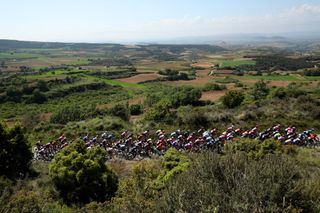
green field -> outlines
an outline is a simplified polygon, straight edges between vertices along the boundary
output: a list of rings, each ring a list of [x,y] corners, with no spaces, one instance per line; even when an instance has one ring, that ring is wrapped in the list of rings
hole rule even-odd
[[[305,79],[310,80],[320,81],[320,76],[303,76]]]
[[[222,60],[224,61],[220,62],[219,67],[222,68],[229,67],[233,67],[233,68],[237,66],[244,65],[254,65],[257,63],[253,60],[239,60],[235,59],[237,60]]]
[[[80,59],[66,63],[69,65],[86,65],[90,63],[88,60],[89,59]]]
[[[145,88],[145,86],[141,84],[129,83],[116,80],[107,79],[103,78],[98,78],[100,77],[86,75],[87,78],[91,78],[96,79],[102,81],[103,81],[108,84],[115,86],[119,86],[127,88],[135,88],[140,89]]]
[[[0,52],[0,59],[28,59],[35,58],[39,57],[39,55],[30,53],[16,53]]]
[[[144,61],[146,60],[139,62],[136,65],[137,70],[146,71],[159,71],[165,69],[170,69],[179,71],[183,70],[190,69],[190,64],[184,61]]]

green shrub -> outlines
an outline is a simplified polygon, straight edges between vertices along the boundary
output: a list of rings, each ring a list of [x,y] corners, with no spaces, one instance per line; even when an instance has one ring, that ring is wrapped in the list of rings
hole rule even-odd
[[[35,89],[32,94],[31,98],[29,100],[30,103],[34,103],[41,104],[47,101],[47,99],[46,95],[42,93],[37,89]]]
[[[129,120],[129,115],[130,117],[129,113],[128,104],[124,105],[126,104],[117,104],[111,108],[110,111],[111,115],[119,117],[123,119],[124,120]]]
[[[163,99],[162,101],[158,102],[155,106],[148,109],[144,115],[144,119],[148,121],[152,121],[161,122],[159,121],[165,122],[169,122],[173,120],[173,114],[174,113],[170,112],[170,103],[166,100]]]
[[[226,88],[226,86],[224,85],[222,85],[214,83],[208,83],[206,84],[205,84],[202,90],[205,91],[218,91],[225,90]]]
[[[192,104],[197,101],[201,98],[201,91],[198,89],[190,87],[182,87],[180,88],[174,88],[174,90],[170,93],[169,93],[168,97],[170,101],[172,106],[176,108],[180,106],[182,106]]]
[[[196,129],[200,127],[204,127],[206,128],[210,126],[210,124],[209,119],[207,115],[201,111],[197,109],[195,109],[191,106],[183,106],[185,107],[180,107],[178,110],[177,116],[178,118],[179,124],[184,125],[191,128]]]
[[[234,91],[229,91],[222,97],[222,101],[225,107],[230,108],[234,108],[238,106],[240,106],[244,99],[245,98],[243,93],[239,91],[233,90]]]
[[[161,70],[157,73],[161,75],[171,76],[174,76],[179,74],[179,72],[174,70],[168,69],[164,69],[166,70]]]
[[[6,91],[7,100],[10,101],[16,102],[20,102],[22,98],[22,94],[23,95],[21,91],[15,87],[13,86],[11,86],[7,88]]]
[[[305,69],[303,73],[305,76],[320,76],[320,69]]]
[[[178,174],[179,174],[187,170],[190,164],[189,158],[174,148],[170,148],[166,153],[163,160],[162,161],[162,170],[156,181],[155,185],[157,189],[161,189],[164,188],[169,181]]]
[[[113,197],[118,187],[118,180],[116,175],[110,168],[106,166],[105,161],[106,152],[102,149],[97,147],[88,150],[83,141],[75,141],[55,157],[49,166],[49,174],[55,186],[59,192],[61,197],[68,203],[84,204],[93,201],[104,201]]]
[[[42,210],[42,206],[40,202],[40,198],[33,192],[28,191],[24,190],[19,190],[21,191],[16,192],[4,206],[0,207],[0,211],[2,212],[13,213],[19,213],[17,212],[25,213],[30,212],[34,213],[38,213],[43,212]]]
[[[266,83],[263,81],[259,81],[255,83],[252,89],[251,94],[254,100],[257,100],[266,98],[269,93],[269,88],[268,88]]]
[[[126,177],[120,182],[120,186],[116,197],[112,199],[111,203],[107,204],[110,208],[111,205],[114,212],[154,212],[158,197],[159,197],[159,192],[155,189],[154,185],[157,178],[160,173],[160,166],[158,160],[145,160],[135,164],[132,169],[130,177]]]
[[[42,80],[38,80],[40,81],[37,81],[37,86],[36,86],[41,92],[45,92],[50,90],[49,89],[47,84],[48,83]]]
[[[230,151],[239,151],[247,153],[250,158],[256,159],[261,158],[268,154],[274,154],[283,152],[282,148],[281,143],[272,139],[264,140],[266,141],[261,142],[258,140],[248,139],[244,138],[246,139],[240,139],[233,143],[227,145],[226,149]]]
[[[227,84],[232,83],[236,83],[240,81],[237,79],[235,79],[229,76],[224,77],[226,78],[221,79],[217,79],[216,82],[219,83]]]
[[[13,129],[7,129],[4,125],[0,124],[0,139],[1,137],[0,144],[0,176],[4,175],[8,177],[18,177],[27,173],[29,170],[30,163],[32,158],[32,153],[27,139],[24,134],[20,125],[16,125]]]
[[[62,108],[51,116],[50,121],[53,123],[65,124],[71,121],[79,121],[83,119],[84,117],[83,113],[82,112],[79,107],[75,106],[67,106],[63,108]]]
[[[138,104],[134,104],[130,106],[130,114],[133,115],[139,115],[143,113],[142,106],[143,105]]]
[[[278,88],[272,92],[272,97],[277,97],[275,98],[283,99],[287,97],[288,96],[287,92],[285,88],[279,87],[281,88]]]

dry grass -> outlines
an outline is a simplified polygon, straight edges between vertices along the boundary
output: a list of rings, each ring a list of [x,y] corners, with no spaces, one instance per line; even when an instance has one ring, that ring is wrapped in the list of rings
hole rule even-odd
[[[119,177],[127,177],[131,174],[132,168],[136,162],[137,161],[129,161],[121,159],[118,159],[116,158],[109,161],[108,160],[108,165],[114,170]]]

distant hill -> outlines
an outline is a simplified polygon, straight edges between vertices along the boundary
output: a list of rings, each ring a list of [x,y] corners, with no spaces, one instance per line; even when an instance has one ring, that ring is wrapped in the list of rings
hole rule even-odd
[[[280,43],[286,45],[290,45],[307,41],[310,42],[320,41],[320,33],[302,32],[289,32],[287,33],[269,34],[255,33],[233,34],[210,35],[208,36],[197,36],[183,37],[171,39],[154,41],[154,43],[167,44],[213,44],[218,45],[222,44],[227,45],[271,45],[275,43],[279,44]]]
[[[93,49],[109,47],[111,46],[114,51],[118,51],[121,49],[127,49],[127,46],[119,44],[101,43],[73,43],[51,42],[46,42],[26,41],[10,40],[0,39],[0,50],[28,49],[54,49],[58,48],[77,49]],[[136,49],[141,51],[145,50],[150,53],[154,53],[156,51],[166,52],[170,52],[176,54],[180,54],[186,51],[191,50],[206,52],[212,53],[215,52],[224,51],[225,49],[218,45],[200,44],[190,45],[192,44],[140,44],[140,49]]]
[[[101,47],[108,44],[98,43],[71,43],[51,42],[44,42],[28,41],[8,40],[4,39],[0,39],[0,50],[17,49],[37,49],[41,48],[45,49],[66,48],[74,48],[91,49]],[[118,44],[112,44],[115,45],[120,45]]]

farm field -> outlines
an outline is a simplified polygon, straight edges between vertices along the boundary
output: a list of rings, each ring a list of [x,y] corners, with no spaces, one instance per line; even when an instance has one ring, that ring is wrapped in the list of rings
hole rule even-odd
[[[217,63],[220,65],[218,66],[222,68],[231,67],[233,68],[241,65],[254,65],[257,63],[253,60],[247,60],[239,59],[235,59],[233,60],[223,60],[220,62]]]

